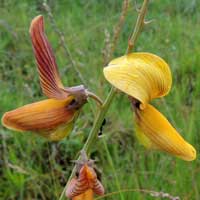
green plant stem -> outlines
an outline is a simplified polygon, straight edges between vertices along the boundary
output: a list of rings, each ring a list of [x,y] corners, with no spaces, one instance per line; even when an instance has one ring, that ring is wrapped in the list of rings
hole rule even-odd
[[[94,123],[94,125],[91,130],[88,138],[83,148],[86,152],[88,152],[93,143],[96,138],[103,121],[112,101],[116,92],[116,88],[112,87],[109,94],[108,95],[104,103],[98,113],[96,119]]]
[[[149,0],[144,0],[143,3],[143,4],[140,10],[138,11],[139,13],[133,33],[132,33],[130,38],[128,42],[128,46],[126,52],[127,54],[131,52],[133,49],[140,34],[142,29],[145,24],[145,16],[147,11],[147,7]]]
[[[99,130],[101,126],[106,114],[115,95],[117,90],[116,88],[112,87],[106,99],[98,113],[92,128],[90,132],[87,140],[82,150],[84,150],[88,153],[92,145],[97,138]],[[126,53],[130,53],[131,52],[138,37],[145,23],[144,24],[144,19],[146,14],[148,2],[150,0],[144,0],[143,3],[143,4],[139,12],[136,24],[133,32],[128,43],[128,47]],[[76,168],[74,167],[66,185],[61,194],[59,200],[62,200],[64,196],[65,191],[72,177],[74,176]]]
[[[103,105],[99,111],[97,115],[96,119],[93,126],[91,130],[88,138],[83,148],[86,152],[88,152],[92,144],[96,138],[103,121],[104,118],[106,114],[114,96],[117,90],[116,88],[112,87]],[[130,41],[131,41],[131,44],[135,44],[136,41],[145,23],[144,24],[144,19],[146,14],[148,2],[150,0],[144,0],[143,4],[139,13],[135,27],[130,40],[129,41],[128,46],[130,45]],[[127,49],[127,53],[133,49],[134,45],[132,45]]]
[[[116,88],[112,87],[109,94],[108,95],[104,103],[101,108],[98,112],[96,119],[88,137],[88,138],[82,150],[86,151],[88,153],[90,148],[94,142],[94,141],[97,137],[97,135],[104,119],[110,105],[116,93]],[[66,185],[59,199],[60,200],[62,200],[64,196],[65,191],[69,183],[69,182],[74,175],[75,173],[76,168],[74,167]],[[80,158],[79,156],[78,161]]]

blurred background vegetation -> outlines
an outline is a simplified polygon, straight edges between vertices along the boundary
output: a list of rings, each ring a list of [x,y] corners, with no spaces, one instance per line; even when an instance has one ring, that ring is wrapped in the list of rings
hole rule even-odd
[[[200,149],[200,139],[199,135],[200,125],[200,28],[200,2],[196,0],[173,0],[152,0],[149,5],[147,18],[156,20],[147,26],[146,26],[137,43],[136,51],[145,51],[154,53],[165,59],[170,65],[173,75],[173,85],[171,91],[165,100],[159,99],[153,102],[165,115],[186,139],[195,146],[198,153]],[[102,181],[108,193],[124,189],[138,188],[165,192],[185,200],[200,200],[200,166],[199,155],[194,162],[186,162],[162,153],[152,151],[148,152],[136,141],[134,135],[132,114],[129,101],[125,95],[118,94],[113,102],[107,115],[107,123],[103,130],[104,137],[99,138],[92,150],[92,158],[98,159],[97,165],[102,172]],[[58,199],[67,181],[73,165],[70,160],[76,159],[79,151],[86,140],[97,109],[92,101],[83,108],[81,115],[72,134],[61,142],[55,143],[48,142],[44,139],[30,133],[19,133],[8,130],[0,126],[0,200],[23,199]],[[43,6],[43,2],[39,0],[0,0],[0,116],[7,111],[26,104],[46,98],[42,95],[39,83],[39,79],[32,50],[29,34],[29,26],[32,19],[39,14],[44,15],[46,32],[55,52],[63,82],[68,86],[76,85],[83,83],[76,73],[50,20]],[[51,10],[58,28],[62,31],[65,37],[65,43],[69,49],[76,66],[80,71],[87,87],[104,99],[108,93],[110,86],[103,77],[102,69],[106,62],[106,52],[113,34],[113,29],[119,18],[122,4],[122,0],[67,0],[55,1],[51,0],[47,2]],[[136,20],[137,13],[135,9],[134,1],[131,1],[126,20],[115,51],[114,56],[123,55],[127,45],[127,41]],[[108,200],[157,199],[151,195],[138,192],[130,192],[107,197]],[[143,1],[137,0],[138,7]]]

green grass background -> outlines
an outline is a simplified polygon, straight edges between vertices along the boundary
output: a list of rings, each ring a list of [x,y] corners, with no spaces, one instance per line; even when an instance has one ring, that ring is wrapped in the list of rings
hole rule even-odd
[[[137,43],[136,51],[143,51],[155,53],[165,59],[170,65],[173,76],[173,84],[171,92],[166,96],[164,101],[160,99],[154,101],[154,105],[161,110],[179,131],[199,152],[200,148],[200,52],[200,2],[196,0],[152,0],[149,5],[147,19],[156,19],[151,25],[146,26]],[[166,154],[152,151],[148,152],[138,143],[134,136],[132,114],[130,104],[125,94],[118,94],[114,100],[106,117],[107,123],[104,129],[104,137],[97,140],[92,150],[92,157],[98,160],[97,164],[102,173],[102,181],[107,193],[113,192],[122,189],[145,189],[165,192],[185,200],[200,200],[200,165],[199,154],[194,162],[186,162]],[[86,139],[91,128],[96,110],[95,104],[90,101],[84,107],[72,133],[69,137],[58,143],[52,143],[30,133],[19,133],[8,130],[0,126],[0,200],[23,199],[58,199],[68,179],[73,165],[70,161],[76,158]],[[66,86],[82,84],[74,70],[61,45],[58,37],[49,20],[40,0],[0,0],[0,116],[7,111],[31,102],[44,99],[40,87],[28,30],[32,18],[39,14],[44,14],[46,32],[55,52],[62,79]],[[103,77],[102,70],[104,63],[103,51],[106,45],[105,32],[112,37],[114,26],[117,22],[120,15],[122,0],[65,0],[56,1],[50,0],[48,3],[51,8],[56,22],[60,30],[64,33],[66,43],[78,68],[81,72],[87,87],[104,99],[109,92],[110,86]],[[114,56],[119,56],[124,54],[127,44],[127,40],[135,23],[137,14],[134,8],[134,1],[131,2],[126,21],[121,34]],[[130,192],[104,198],[111,200],[142,200],[161,199],[137,192]],[[137,0],[138,6],[143,1]]]

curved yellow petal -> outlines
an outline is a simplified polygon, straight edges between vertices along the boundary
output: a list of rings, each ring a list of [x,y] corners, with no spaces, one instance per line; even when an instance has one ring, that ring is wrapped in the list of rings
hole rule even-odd
[[[43,136],[51,140],[59,140],[66,136],[71,130],[73,126],[73,121],[76,116],[78,112],[76,109],[71,109],[70,105],[73,101],[75,97],[69,96],[66,100],[61,100],[49,99],[26,105],[17,109],[5,113],[2,118],[2,124],[6,127],[13,130],[22,131],[31,131]]]
[[[141,144],[148,149],[157,149],[150,139],[144,134],[140,127],[136,124],[135,125],[135,133],[136,137]]]
[[[153,54],[149,53],[133,53],[126,55],[111,61],[108,66],[104,68],[104,75],[107,80],[113,85],[120,90],[124,92],[138,100],[142,103],[141,108],[144,108],[151,99],[163,96],[167,94],[171,88],[172,80],[170,69],[167,63],[161,58]]]
[[[193,146],[186,142],[182,137],[174,128],[169,122],[159,111],[149,104],[148,104],[144,110],[141,110],[136,108],[135,112],[136,114],[136,129],[137,135],[138,135],[141,142],[148,148],[158,149],[174,155],[182,159],[187,161],[191,161],[195,159],[196,157],[196,151]]]

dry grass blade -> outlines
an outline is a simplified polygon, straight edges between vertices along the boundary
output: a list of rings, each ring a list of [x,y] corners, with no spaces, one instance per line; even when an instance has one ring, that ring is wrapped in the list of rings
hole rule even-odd
[[[129,0],[124,0],[122,8],[121,15],[117,24],[114,29],[114,32],[112,44],[111,55],[112,55],[116,47],[120,33],[124,24],[126,15],[127,15],[128,10],[129,6]]]
[[[95,198],[95,200],[97,200],[104,199],[104,198],[119,194],[120,193],[134,192],[138,192],[146,194],[148,194],[153,197],[158,198],[164,199],[175,200],[180,200],[182,199],[178,196],[169,195],[171,194],[163,192],[162,191],[160,192],[150,190],[142,189],[122,189],[122,190],[114,192],[108,193],[100,197]]]
[[[127,54],[131,52],[133,49],[139,35],[139,34],[143,28],[145,24],[145,16],[147,11],[147,7],[149,0],[144,0],[143,4],[141,8],[138,12],[139,13],[136,23],[133,33],[132,33],[130,38],[128,42]]]
[[[117,23],[114,27],[113,30],[113,36],[111,40],[110,35],[108,31],[106,29],[105,32],[105,47],[102,52],[103,52],[104,61],[104,65],[107,65],[108,63],[111,59],[116,48],[119,37],[123,27],[128,10],[129,6],[129,0],[124,0],[123,3],[121,12],[120,17]]]

